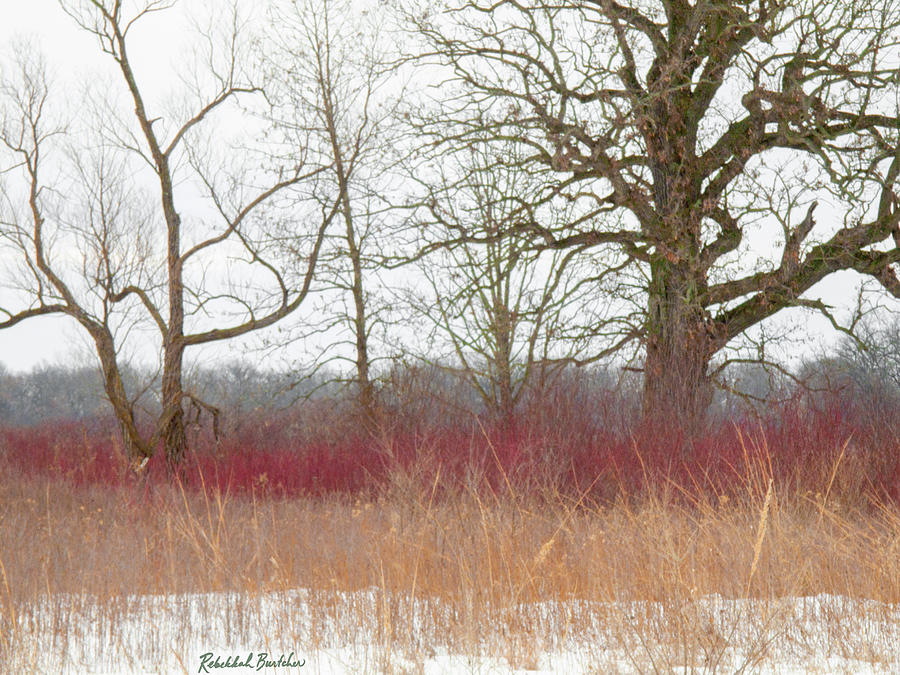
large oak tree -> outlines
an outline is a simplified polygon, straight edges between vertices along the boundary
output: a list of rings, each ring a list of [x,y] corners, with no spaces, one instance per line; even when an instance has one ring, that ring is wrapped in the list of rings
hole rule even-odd
[[[405,16],[426,45],[417,55],[446,70],[434,123],[421,126],[443,149],[488,134],[499,141],[521,143],[529,158],[557,176],[555,192],[579,203],[589,218],[553,228],[524,218],[515,226],[539,235],[545,247],[560,249],[590,245],[615,260],[629,260],[632,278],[642,279],[644,310],[633,336],[644,357],[644,415],[693,425],[702,419],[711,397],[714,357],[753,327],[788,307],[830,311],[813,286],[830,275],[848,269],[872,278],[898,297],[898,174],[900,170],[897,55],[900,51],[900,3],[889,0],[458,0],[448,3],[410,2]]]

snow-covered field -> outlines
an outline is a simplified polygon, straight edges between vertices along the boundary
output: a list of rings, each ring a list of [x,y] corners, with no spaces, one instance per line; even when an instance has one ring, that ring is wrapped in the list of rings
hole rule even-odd
[[[427,673],[783,673],[900,673],[900,607],[830,595],[772,600],[731,600],[715,595],[664,604],[645,602],[591,603],[576,601],[519,605],[476,612],[426,599],[411,600],[370,589],[349,594],[301,590],[255,594],[223,593],[169,596],[134,596],[97,602],[83,596],[53,596],[15,616],[16,631],[6,652],[12,655],[0,672],[77,673]],[[470,620],[475,616],[490,616],[492,625]],[[279,660],[292,662],[294,666],[265,667]]]

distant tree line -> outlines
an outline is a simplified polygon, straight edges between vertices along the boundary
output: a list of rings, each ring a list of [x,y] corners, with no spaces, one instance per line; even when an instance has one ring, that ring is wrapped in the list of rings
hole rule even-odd
[[[900,409],[900,323],[888,323],[862,326],[859,337],[845,337],[831,349],[805,359],[793,369],[772,369],[761,363],[734,363],[725,370],[724,386],[716,391],[709,410],[710,420],[720,424],[765,417],[782,402],[798,400],[813,408],[837,404],[887,439],[900,432],[896,411]],[[346,431],[345,413],[355,410],[355,394],[337,372],[319,371],[300,379],[294,370],[266,371],[237,360],[214,367],[191,369],[185,383],[215,409],[225,430],[283,413],[302,427],[306,416],[318,423],[328,420],[340,425],[339,434]],[[481,420],[487,425],[496,420],[494,407],[484,399],[483,387],[488,385],[488,376],[479,382],[478,375],[460,365],[398,361],[388,369],[374,371],[375,395],[394,428],[417,429],[459,428]],[[516,423],[530,429],[565,429],[565,415],[574,414],[583,425],[584,410],[591,411],[596,429],[628,436],[641,421],[641,384],[639,373],[622,376],[621,370],[599,366],[569,367],[560,368],[551,386],[523,388]],[[102,421],[110,416],[100,371],[92,366],[68,367],[42,366],[29,372],[13,374],[0,366],[0,426],[17,427],[38,425],[56,421]],[[129,370],[125,379],[129,389],[142,386],[153,374]],[[161,402],[146,400],[149,419],[156,415]],[[326,430],[305,429],[311,437],[327,436]]]

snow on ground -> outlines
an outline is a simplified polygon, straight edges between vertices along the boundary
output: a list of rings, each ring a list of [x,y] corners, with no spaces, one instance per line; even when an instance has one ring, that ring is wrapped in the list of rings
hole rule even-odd
[[[645,672],[852,673],[900,673],[900,607],[828,595],[761,601],[708,596],[669,605],[645,602],[591,603],[580,601],[528,604],[477,612],[449,607],[436,600],[408,600],[373,589],[353,593],[330,593],[300,590],[253,595],[230,593],[166,596],[135,596],[104,601],[102,606],[83,596],[53,596],[15,616],[16,629],[0,672],[79,673],[423,673],[641,673]],[[282,659],[293,666],[265,667]],[[495,628],[482,624],[488,615]]]

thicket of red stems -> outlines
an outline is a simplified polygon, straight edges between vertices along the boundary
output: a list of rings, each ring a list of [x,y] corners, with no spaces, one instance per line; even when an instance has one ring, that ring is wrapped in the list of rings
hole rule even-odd
[[[694,439],[686,439],[666,419],[634,426],[608,422],[616,407],[615,402],[551,407],[539,415],[523,415],[514,425],[501,427],[472,416],[438,421],[406,420],[397,412],[388,415],[380,432],[367,432],[353,418],[322,414],[329,406],[287,412],[242,414],[217,440],[208,428],[194,429],[190,452],[177,477],[168,473],[161,453],[150,461],[140,479],[127,467],[114,426],[107,422],[56,422],[28,428],[0,428],[0,463],[15,468],[20,476],[55,476],[78,484],[145,489],[179,480],[189,489],[217,489],[236,494],[278,497],[337,495],[369,498],[401,485],[438,497],[459,490],[523,496],[559,495],[599,503],[664,490],[674,498],[703,494],[718,500],[767,485],[770,478],[778,490],[861,503],[874,500],[900,504],[900,439],[888,419],[874,419],[865,409],[838,395],[823,397],[814,405],[801,395],[771,407],[763,414],[722,420]],[[883,408],[879,417],[900,417]]]

